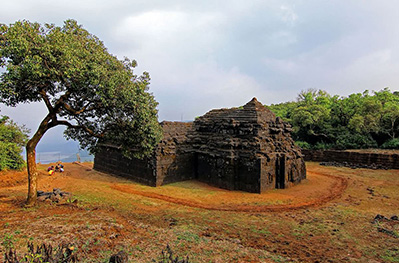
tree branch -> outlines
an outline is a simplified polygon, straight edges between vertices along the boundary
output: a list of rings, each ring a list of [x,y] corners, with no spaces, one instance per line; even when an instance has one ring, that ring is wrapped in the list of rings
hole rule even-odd
[[[45,103],[45,104],[49,111],[49,113],[52,113],[54,110],[53,106],[52,106],[49,98],[45,90],[43,89],[42,88],[39,92],[39,94],[40,94],[42,98]]]
[[[49,123],[49,128],[51,128],[58,125],[63,125],[68,127],[69,128],[76,129],[80,129],[85,131],[90,134],[90,135],[99,138],[101,138],[105,135],[96,133],[94,131],[83,125],[74,125],[69,122],[65,120],[57,120],[56,122],[52,121],[53,122]]]
[[[69,105],[66,103],[63,104],[64,109],[68,111],[70,113],[74,115],[78,115],[84,112],[86,112],[91,111],[96,109],[96,107],[92,107],[88,108],[88,107],[91,103],[92,102],[88,102],[87,104],[80,109],[78,110],[74,109]]]
[[[55,104],[54,109],[55,112],[58,113],[60,109],[71,94],[71,92],[70,91],[66,91],[65,94],[62,95]]]

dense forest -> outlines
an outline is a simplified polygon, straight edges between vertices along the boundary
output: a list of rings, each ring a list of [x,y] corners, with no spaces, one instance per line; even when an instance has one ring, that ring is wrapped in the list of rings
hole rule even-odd
[[[299,94],[296,102],[287,102],[268,106],[275,114],[293,125],[293,137],[299,146],[308,149],[350,149],[373,148],[399,149],[399,92],[392,92],[387,88],[380,91],[371,93],[367,90],[362,93],[355,93],[345,97],[335,95],[333,96],[322,90],[312,90],[303,91]]]

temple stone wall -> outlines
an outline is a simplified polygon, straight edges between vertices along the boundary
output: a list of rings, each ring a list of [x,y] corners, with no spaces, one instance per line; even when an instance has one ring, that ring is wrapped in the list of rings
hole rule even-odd
[[[159,144],[155,152],[156,168],[157,169],[156,173],[157,175],[156,186],[159,186],[163,184],[171,183],[195,178],[194,161],[194,155],[191,150],[191,146],[187,142],[187,133],[192,130],[192,123],[174,122],[162,122],[161,125],[163,129],[163,138]]]
[[[197,179],[225,189],[260,193],[270,188],[285,188],[298,183],[306,177],[306,168],[300,149],[296,146],[290,136],[291,129],[290,125],[276,118],[274,114],[255,99],[240,108],[213,110],[195,120],[193,132],[188,135],[195,153],[196,152],[198,160]]]
[[[146,158],[141,160],[139,159],[130,159],[123,156],[119,148],[112,145],[101,144],[99,148],[100,150],[95,154],[94,163],[94,169],[99,171],[113,174],[127,178],[135,181],[141,183],[152,186],[156,186],[156,178],[155,169],[156,165],[155,160],[153,157]]]
[[[325,162],[330,162],[347,163],[356,165],[360,165],[372,167],[379,167],[389,169],[399,169],[399,153],[380,152],[372,153],[374,152],[354,151],[326,150],[302,150],[304,157],[306,161]]]
[[[105,172],[114,174],[128,178],[138,182],[152,186],[159,186],[163,184],[176,182],[184,180],[193,179],[195,175],[193,165],[193,153],[188,151],[187,138],[187,132],[192,129],[192,123],[170,122],[162,122],[161,125],[163,129],[163,138],[158,145],[152,156],[142,159],[132,158],[130,159],[123,156],[118,148],[114,146],[106,144],[100,144],[100,151],[95,155],[94,164],[94,169]]]

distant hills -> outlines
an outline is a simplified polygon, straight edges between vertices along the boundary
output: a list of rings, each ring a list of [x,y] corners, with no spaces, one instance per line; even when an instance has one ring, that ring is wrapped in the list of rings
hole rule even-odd
[[[49,163],[61,161],[62,162],[72,162],[77,161],[77,154],[79,153],[80,158],[82,162],[89,161],[93,161],[94,158],[95,157],[85,150],[80,150],[78,141],[69,141],[63,140],[60,142],[55,143],[54,141],[42,140],[38,145],[36,149],[36,161],[42,163]],[[25,156],[25,150],[23,154]]]

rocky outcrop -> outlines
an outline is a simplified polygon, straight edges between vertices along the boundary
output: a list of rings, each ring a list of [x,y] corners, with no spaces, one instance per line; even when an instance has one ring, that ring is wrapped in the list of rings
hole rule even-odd
[[[281,120],[254,98],[244,106],[239,108],[212,110],[192,123],[166,122],[161,123],[164,132],[163,137],[152,156],[142,160],[125,158],[121,155],[118,148],[111,145],[101,144],[101,149],[95,156],[94,168],[101,171],[109,172],[133,179],[139,182],[154,186],[195,178],[199,180],[225,189],[245,191],[259,193],[271,188],[285,188],[298,183],[306,177],[306,171],[300,148],[295,145],[290,135],[291,131],[291,126]]]
[[[51,202],[58,203],[67,202],[68,200],[72,202],[71,197],[72,199],[72,195],[71,193],[62,191],[58,188],[54,188],[52,192],[37,191],[37,200],[40,201],[47,202]]]

